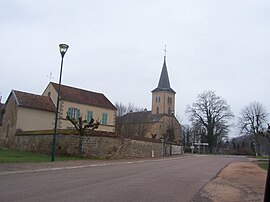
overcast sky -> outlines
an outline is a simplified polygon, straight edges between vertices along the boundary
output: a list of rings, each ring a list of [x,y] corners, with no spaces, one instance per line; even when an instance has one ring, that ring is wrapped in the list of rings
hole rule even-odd
[[[65,56],[62,81],[63,84],[103,93],[114,103],[117,101],[125,104],[132,103],[140,107],[151,109],[151,91],[157,86],[163,63],[164,48],[167,44],[167,65],[171,86],[176,92],[176,114],[184,124],[188,122],[185,113],[186,106],[194,102],[198,94],[205,90],[214,90],[217,94],[226,100],[237,117],[242,107],[253,101],[260,101],[270,113],[270,95],[269,91],[270,71],[270,0],[132,0],[121,0],[62,1],[48,0],[44,1],[22,0],[0,0],[0,69],[0,92],[4,103],[12,89],[38,94],[42,93],[50,80],[48,76],[52,71],[53,77],[52,82],[58,82],[61,56],[58,45],[63,42],[71,46]]]

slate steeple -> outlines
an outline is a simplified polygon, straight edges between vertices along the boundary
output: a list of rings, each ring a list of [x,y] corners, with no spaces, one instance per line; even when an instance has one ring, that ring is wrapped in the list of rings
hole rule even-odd
[[[175,91],[170,87],[170,83],[167,69],[166,60],[166,56],[164,56],[164,61],[160,77],[158,85],[158,87],[151,92],[166,91],[173,93],[175,93]]]
[[[171,115],[174,114],[175,106],[175,96],[176,92],[170,87],[170,83],[167,69],[166,60],[166,46],[165,48],[165,53],[163,65],[157,88],[155,88],[152,92],[152,114],[167,114]]]

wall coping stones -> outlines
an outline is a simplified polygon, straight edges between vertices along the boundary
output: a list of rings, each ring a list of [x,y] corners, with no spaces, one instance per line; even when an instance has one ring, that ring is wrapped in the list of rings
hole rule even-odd
[[[85,132],[85,136],[107,137],[114,138],[119,138],[135,140],[142,141],[157,143],[161,143],[162,141],[159,139],[153,139],[142,137],[123,137],[119,135],[114,132],[96,131],[90,130],[86,130]],[[53,135],[53,130],[38,130],[34,131],[17,131],[15,135],[16,136],[48,136],[46,135],[51,136]],[[75,129],[58,129],[57,131],[57,135],[79,135],[79,132]],[[175,142],[170,142],[166,141],[165,143],[167,144],[176,145],[181,145]]]

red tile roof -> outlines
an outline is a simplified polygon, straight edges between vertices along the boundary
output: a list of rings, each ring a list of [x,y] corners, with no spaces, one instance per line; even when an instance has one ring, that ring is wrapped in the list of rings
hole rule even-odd
[[[60,96],[62,100],[64,100],[78,103],[85,104],[98,107],[114,110],[116,110],[116,107],[107,99],[105,95],[103,95],[103,94],[85,90],[72,87],[63,85],[61,85]],[[51,83],[56,91],[58,91],[58,84],[51,82]]]
[[[28,93],[19,91],[13,90],[13,92],[15,95],[19,106],[29,108],[41,110],[56,112],[56,108],[52,101],[49,97],[33,94]]]

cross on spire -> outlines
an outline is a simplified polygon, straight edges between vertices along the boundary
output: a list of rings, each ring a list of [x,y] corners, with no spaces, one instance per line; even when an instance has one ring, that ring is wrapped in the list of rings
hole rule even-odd
[[[166,53],[168,52],[166,48],[166,44],[164,50],[163,48],[164,54],[164,60],[166,60]]]

